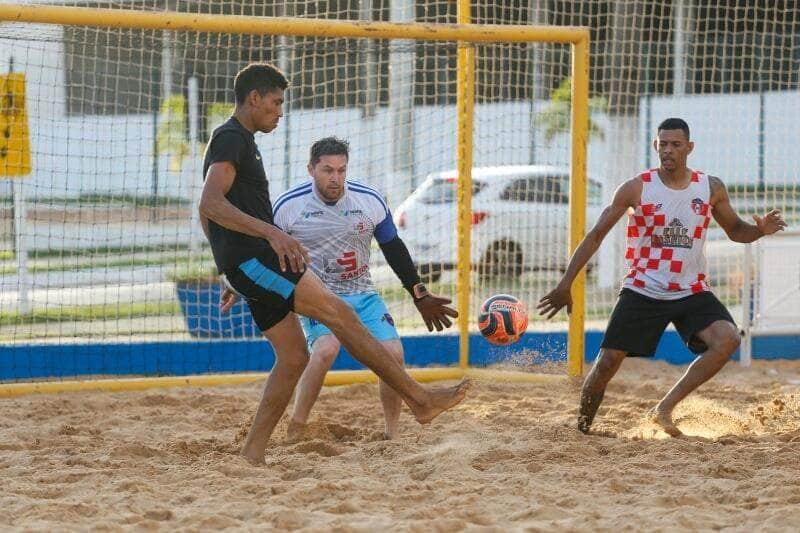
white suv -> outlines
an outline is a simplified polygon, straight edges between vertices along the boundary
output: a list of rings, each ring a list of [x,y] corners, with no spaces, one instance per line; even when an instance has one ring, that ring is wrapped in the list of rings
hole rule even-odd
[[[535,165],[474,168],[472,172],[472,243],[471,264],[483,275],[516,276],[525,270],[548,269],[564,269],[568,258],[569,190],[569,170],[561,167]],[[456,193],[457,171],[451,170],[429,174],[423,182],[395,211],[395,222],[423,277],[429,281],[437,281],[443,270],[454,269],[457,260],[456,215]],[[587,193],[587,230],[597,219],[601,209],[601,184],[590,178]]]

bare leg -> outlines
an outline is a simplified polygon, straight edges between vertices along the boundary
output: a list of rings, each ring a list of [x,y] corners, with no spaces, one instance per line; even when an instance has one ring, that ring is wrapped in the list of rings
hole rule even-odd
[[[297,386],[294,406],[287,433],[288,440],[297,440],[303,437],[310,413],[319,395],[324,382],[325,376],[337,356],[340,349],[340,344],[334,335],[323,335],[313,342],[311,358]]]
[[[299,313],[320,321],[328,327],[352,356],[371,369],[384,381],[398,393],[409,407],[419,423],[428,423],[440,414],[463,401],[469,383],[465,381],[453,387],[433,389],[426,389],[408,375],[382,344],[369,334],[351,307],[326,288],[312,272],[306,272],[297,285],[295,292],[295,310]]]
[[[379,386],[379,392],[384,412],[385,422],[385,430],[384,434],[387,439],[396,439],[399,435],[399,419],[402,406],[402,400],[396,392],[381,379]],[[403,347],[400,339],[383,341],[384,346],[391,352],[398,364],[403,365]]]
[[[713,323],[709,326],[695,335],[709,347],[706,351],[695,359],[681,378],[659,403],[651,413],[652,420],[659,425],[669,434],[674,437],[682,435],[672,419],[672,413],[675,406],[697,388],[719,372],[724,366],[739,346],[740,342],[740,336],[734,325],[724,320],[720,320]]]
[[[279,323],[264,333],[274,348],[276,355],[276,361],[268,377],[264,391],[253,422],[240,454],[254,464],[263,464],[267,443],[274,429],[284,412],[290,400],[296,384],[309,360],[305,339],[296,315],[291,313]]]
[[[608,383],[618,370],[626,355],[624,351],[601,348],[593,367],[587,376],[582,387],[578,423],[578,429],[584,434],[588,433],[596,413],[603,399],[605,390]]]

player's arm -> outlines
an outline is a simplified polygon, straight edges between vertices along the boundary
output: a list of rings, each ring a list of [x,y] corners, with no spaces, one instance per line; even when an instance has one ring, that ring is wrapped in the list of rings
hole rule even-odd
[[[541,298],[537,306],[540,315],[547,315],[548,319],[553,317],[564,305],[570,313],[572,305],[571,292],[571,286],[580,271],[597,251],[607,234],[630,208],[635,208],[640,201],[642,188],[641,179],[637,177],[629,180],[619,186],[610,204],[604,209],[594,226],[585,236],[571,257],[565,272],[556,288]]]
[[[409,292],[429,331],[440,331],[453,325],[450,319],[458,317],[458,311],[448,306],[452,300],[431,294],[421,281],[410,254],[405,244],[398,235],[390,214],[388,211],[383,221],[376,226],[375,237],[389,265],[397,276],[405,289]]]
[[[207,171],[206,178],[200,201],[200,215],[226,228],[237,232],[267,240],[278,256],[282,270],[286,270],[287,266],[295,272],[302,272],[305,264],[310,262],[310,258],[306,249],[297,240],[283,232],[275,226],[245,213],[232,204],[225,196],[230,191],[236,176],[235,166],[230,161],[219,161],[212,164]]]
[[[730,198],[725,185],[719,177],[709,176],[711,191],[712,216],[733,242],[747,243],[752,242],[766,235],[772,234],[785,228],[786,224],[782,218],[779,210],[773,209],[761,217],[753,215],[755,224],[751,224],[740,218],[730,203]]]

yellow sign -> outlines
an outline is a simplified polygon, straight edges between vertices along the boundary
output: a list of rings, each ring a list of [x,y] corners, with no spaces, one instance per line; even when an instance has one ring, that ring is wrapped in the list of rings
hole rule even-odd
[[[29,132],[25,107],[25,84],[24,73],[11,73],[6,75],[0,75],[0,176],[13,177],[25,176],[31,173],[31,161]]]

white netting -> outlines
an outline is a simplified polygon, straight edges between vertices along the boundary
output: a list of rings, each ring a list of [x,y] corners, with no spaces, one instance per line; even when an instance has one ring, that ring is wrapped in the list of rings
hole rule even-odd
[[[313,140],[332,133],[351,140],[350,175],[384,191],[410,248],[436,291],[455,296],[455,209],[451,171],[456,167],[456,46],[452,43],[301,38],[109,29],[2,23],[0,27],[0,70],[25,73],[34,170],[23,186],[26,213],[16,229],[11,182],[2,182],[2,292],[0,296],[0,342],[11,344],[176,340],[191,338],[174,281],[211,270],[210,252],[191,217],[200,186],[199,160],[207,133],[230,113],[232,75],[250,60],[271,60],[285,69],[292,82],[286,117],[277,131],[257,139],[266,159],[272,197],[306,177],[307,149]],[[531,1],[525,2],[474,2],[472,17],[476,23],[580,25],[591,28],[592,134],[589,145],[589,222],[621,181],[656,162],[648,144],[660,119],[680,115],[689,121],[697,146],[689,164],[721,177],[729,186],[735,206],[746,216],[773,206],[783,208],[790,225],[797,222],[797,166],[790,145],[798,111],[798,10],[791,2],[753,3],[646,2],[642,0],[582,2]],[[529,304],[533,330],[553,327],[534,318],[534,303],[557,281],[565,259],[567,221],[564,177],[569,165],[569,47],[564,45],[478,45],[474,164],[478,168],[475,184],[472,310],[490,293],[511,292]],[[433,22],[456,22],[456,2],[446,1],[212,2],[165,1],[46,2],[52,4],[223,14]],[[602,328],[624,272],[622,224],[608,238],[587,280],[588,325]],[[742,250],[713,228],[708,245],[713,286],[738,319],[742,284]],[[375,249],[373,273],[404,334],[418,330],[421,324],[410,301]],[[15,229],[26,251],[28,276],[21,276],[15,254]],[[206,305],[195,325],[206,335],[212,321]]]

